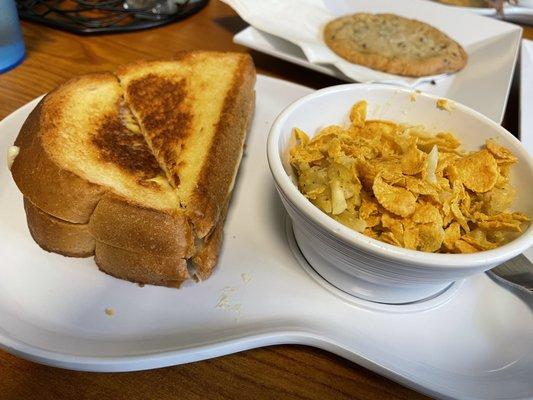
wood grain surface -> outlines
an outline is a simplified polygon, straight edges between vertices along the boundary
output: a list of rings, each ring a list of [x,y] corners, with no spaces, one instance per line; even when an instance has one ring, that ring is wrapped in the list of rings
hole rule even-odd
[[[0,351],[0,400],[53,399],[159,399],[355,399],[366,400],[389,399],[425,399],[428,398],[338,357],[316,349],[300,346],[276,346],[246,352],[191,364],[143,372],[99,374],[68,371],[34,364]],[[23,28],[28,54],[27,58],[22,65],[0,76],[0,119],[4,117],[37,96],[49,91],[72,76],[90,72],[109,70],[120,64],[143,58],[165,58],[182,49],[249,50],[232,43],[232,35],[247,26],[231,9],[219,2],[212,0],[208,6],[199,13],[181,22],[152,30],[123,34],[83,37],[25,22]],[[258,72],[316,88],[342,83],[337,80],[251,50]],[[515,82],[509,101],[504,124],[510,131],[516,131],[518,119],[518,96]],[[524,37],[533,38],[533,27],[526,27]]]

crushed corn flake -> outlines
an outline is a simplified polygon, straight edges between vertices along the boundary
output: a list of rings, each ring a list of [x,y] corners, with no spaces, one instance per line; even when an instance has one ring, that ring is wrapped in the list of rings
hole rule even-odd
[[[442,132],[432,135],[420,126],[407,126],[388,121],[366,120],[367,102],[359,101],[350,110],[350,126],[344,127],[334,125],[323,128],[313,139],[297,127],[293,131],[298,144],[290,150],[291,163],[297,175],[299,189],[311,202],[334,219],[356,231],[390,244],[420,251],[447,253],[469,253],[492,249],[511,241],[523,232],[530,220],[526,214],[508,211],[516,194],[510,183],[510,167],[518,161],[512,152],[490,138],[482,150],[468,153],[460,149],[461,142],[450,132]],[[448,103],[437,105],[446,107]]]

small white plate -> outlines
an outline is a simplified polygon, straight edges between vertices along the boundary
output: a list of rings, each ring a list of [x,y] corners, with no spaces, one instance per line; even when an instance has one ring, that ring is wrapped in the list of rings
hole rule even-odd
[[[501,123],[504,114],[519,48],[522,30],[519,26],[484,17],[427,1],[415,1],[381,0],[347,0],[340,2],[328,2],[327,4],[335,15],[364,10],[371,12],[392,12],[417,18],[430,23],[445,31],[464,46],[470,56],[467,66],[461,71],[438,80],[434,84],[427,82],[418,85],[417,89],[432,94],[449,98],[466,105],[482,113],[496,122]],[[331,64],[313,64],[308,61],[300,47],[279,37],[263,32],[251,26],[234,36],[234,42],[294,63],[348,81],[352,81]]]
[[[520,86],[520,139],[533,158],[533,41],[524,39],[522,42],[521,53]]]
[[[309,267],[295,245],[267,165],[266,140],[270,125],[277,114],[291,102],[309,93],[311,89],[260,75],[256,86],[257,108],[228,216],[220,261],[211,279],[199,284],[190,284],[179,290],[147,285],[143,287],[113,278],[98,271],[93,260],[68,258],[42,251],[29,236],[21,197],[6,167],[0,169],[0,347],[16,355],[45,364],[72,369],[94,371],[123,371],[155,368],[206,359],[261,346],[284,343],[299,343],[328,350],[405,385],[437,398],[486,399],[520,399],[533,397],[533,314],[533,296],[511,292],[482,274],[454,284],[442,294],[425,302],[395,306],[371,303],[349,296],[328,284]],[[36,99],[0,122],[0,166],[6,163],[6,150],[13,142],[24,120],[37,103]],[[114,309],[114,316],[105,315],[105,308]]]

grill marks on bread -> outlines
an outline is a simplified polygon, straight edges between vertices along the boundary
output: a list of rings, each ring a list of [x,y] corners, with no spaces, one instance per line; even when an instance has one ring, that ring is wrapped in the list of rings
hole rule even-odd
[[[211,232],[219,220],[222,206],[228,197],[242,152],[242,146],[253,106],[253,89],[255,74],[251,57],[239,54],[197,51],[180,53],[173,61],[158,60],[142,62],[120,68],[115,72],[124,91],[124,98],[139,122],[141,130],[171,184],[175,188],[181,207],[191,221],[197,236],[203,238]],[[164,109],[155,102],[145,100],[167,96],[169,90],[176,96],[178,103],[165,117],[174,127],[172,134],[178,137],[178,141],[163,140],[159,143],[152,139],[160,136],[158,120],[154,115],[164,114]],[[180,99],[181,87],[185,89],[186,98]],[[150,124],[150,119],[155,120],[156,124]],[[173,83],[177,86],[171,89]]]
[[[192,121],[192,112],[189,104],[185,100],[187,93],[187,84],[185,79],[175,81],[152,74],[131,81],[127,88],[127,94],[135,105],[142,125],[145,131],[153,152],[165,161],[168,175],[174,187],[178,186],[180,182],[179,176],[176,170],[178,155],[183,148],[185,141],[192,133],[191,125]]]
[[[126,128],[121,120],[115,115],[110,115],[104,118],[96,133],[91,139],[92,143],[99,149],[98,156],[104,161],[109,162],[120,167],[127,172],[131,173],[139,177],[139,184],[146,184],[146,181],[162,174],[162,171],[156,159],[149,149],[144,137],[141,133],[134,132]]]

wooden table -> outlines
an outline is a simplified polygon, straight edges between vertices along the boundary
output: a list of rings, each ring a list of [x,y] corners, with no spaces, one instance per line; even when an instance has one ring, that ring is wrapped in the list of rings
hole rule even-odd
[[[5,400],[44,399],[193,399],[245,398],[256,399],[425,399],[428,398],[338,357],[322,351],[302,346],[278,346],[253,350],[212,360],[150,371],[106,374],[74,372],[34,364],[0,351],[0,398]],[[152,30],[123,34],[83,37],[70,34],[31,23],[22,23],[29,56],[22,65],[0,77],[0,119],[4,117],[37,96],[49,91],[72,76],[89,72],[109,70],[120,64],[143,58],[165,58],[182,49],[249,50],[232,43],[232,35],[247,26],[231,9],[219,2],[212,0],[208,6],[199,13],[181,22]],[[259,72],[316,88],[342,83],[337,80],[259,53],[251,51]],[[510,131],[516,131],[518,102],[517,91],[513,88],[504,124]],[[524,33],[524,37],[533,38],[533,27],[527,27]]]

